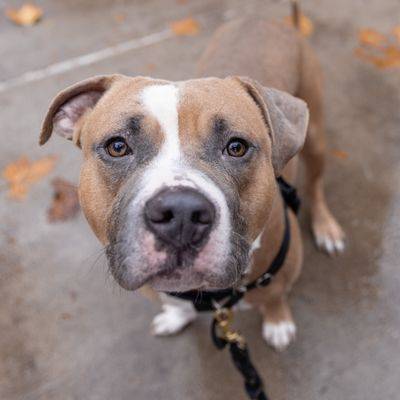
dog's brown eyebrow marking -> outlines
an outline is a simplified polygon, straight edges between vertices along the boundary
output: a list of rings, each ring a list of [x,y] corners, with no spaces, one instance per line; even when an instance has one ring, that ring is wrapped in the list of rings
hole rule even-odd
[[[217,115],[214,119],[213,129],[214,133],[219,134],[223,133],[224,132],[228,129],[228,124],[226,120],[224,118]]]
[[[141,128],[141,120],[143,119],[143,115],[135,115],[137,116],[130,117],[127,122],[127,127],[130,133],[134,134],[139,132]]]
[[[211,130],[212,134],[207,136],[203,143],[204,148],[204,152],[201,158],[208,162],[217,162],[228,138],[230,130],[229,125],[226,119],[220,115],[215,115],[212,121]]]
[[[123,124],[121,128],[108,134],[103,138],[103,142],[108,140],[113,137],[120,136],[127,138],[129,136],[135,136],[140,133],[140,132],[142,128],[141,120],[144,118],[143,115],[136,115],[127,118],[125,124]]]
[[[110,132],[105,135],[99,142],[93,143],[93,151],[99,151],[104,145],[108,141],[112,138],[117,137],[123,137],[127,139],[130,136],[134,136],[138,135],[141,130],[142,126],[141,121],[143,119],[143,115],[138,115],[127,118],[125,124],[123,124],[121,128],[115,131]]]

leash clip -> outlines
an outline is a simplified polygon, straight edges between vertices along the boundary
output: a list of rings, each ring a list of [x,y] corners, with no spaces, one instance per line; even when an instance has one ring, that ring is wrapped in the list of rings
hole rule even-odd
[[[218,337],[223,340],[230,344],[234,343],[238,345],[239,347],[243,349],[247,346],[244,338],[241,334],[234,330],[232,330],[231,325],[233,321],[233,313],[231,309],[225,308],[218,308],[214,314],[214,318],[216,322],[217,332]]]

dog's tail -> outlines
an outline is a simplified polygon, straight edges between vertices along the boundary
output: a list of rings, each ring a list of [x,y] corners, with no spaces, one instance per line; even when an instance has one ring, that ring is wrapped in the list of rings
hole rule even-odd
[[[298,31],[300,28],[300,7],[297,0],[291,0],[292,17],[293,25]]]

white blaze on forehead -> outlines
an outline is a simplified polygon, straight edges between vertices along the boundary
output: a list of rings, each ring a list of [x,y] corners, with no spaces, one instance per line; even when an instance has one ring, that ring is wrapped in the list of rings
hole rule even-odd
[[[164,185],[170,185],[175,181],[175,177],[180,174],[182,168],[183,158],[180,145],[178,115],[179,93],[178,87],[172,84],[156,84],[144,88],[141,94],[141,101],[144,108],[150,116],[156,119],[160,127],[163,141],[159,152],[147,169],[142,178],[142,190],[141,197],[146,198]]]
[[[143,91],[141,97],[143,105],[147,110],[158,122],[164,135],[164,142],[161,151],[165,157],[170,159],[179,160],[180,156],[180,144],[179,137],[178,114],[179,90],[175,85],[167,84],[162,85],[157,85],[147,86]]]

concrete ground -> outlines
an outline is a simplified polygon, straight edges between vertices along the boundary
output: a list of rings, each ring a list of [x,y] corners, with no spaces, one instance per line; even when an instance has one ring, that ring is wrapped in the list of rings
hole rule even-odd
[[[0,169],[24,155],[36,160],[51,153],[59,157],[55,171],[32,188],[26,200],[18,202],[7,197],[5,182],[0,181],[0,399],[7,400],[214,399],[244,399],[241,383],[226,353],[216,352],[209,338],[209,316],[204,315],[180,336],[158,340],[149,335],[149,323],[158,309],[139,295],[120,290],[108,276],[103,253],[82,216],[64,223],[48,224],[46,213],[52,195],[50,178],[58,176],[77,182],[81,153],[70,144],[56,137],[43,149],[37,146],[39,127],[49,101],[57,91],[74,82],[95,74],[117,72],[135,75],[139,74],[180,80],[191,77],[196,61],[215,27],[223,21],[244,14],[258,14],[281,18],[288,13],[288,2],[269,0],[199,0],[99,1],[73,0],[56,2],[44,0],[38,2],[46,12],[43,22],[32,28],[15,27],[0,16]],[[305,244],[304,271],[291,299],[299,332],[297,340],[286,352],[279,354],[266,347],[261,338],[259,316],[253,312],[239,313],[238,324],[249,341],[254,360],[262,372],[273,400],[325,400],[398,400],[400,396],[400,276],[398,272],[400,253],[400,69],[380,71],[354,57],[358,28],[371,27],[386,32],[400,22],[399,0],[303,1],[304,12],[314,21],[315,32],[311,40],[322,61],[326,77],[326,116],[331,150],[326,185],[330,205],[347,231],[349,242],[348,251],[339,258],[329,258],[315,250],[309,233],[307,207],[302,212]],[[193,37],[173,37],[165,31],[170,21],[192,15],[201,22],[201,33]],[[47,66],[111,47],[113,52],[85,67],[72,62],[62,63],[63,70],[42,70]],[[154,44],[145,46],[145,40],[130,42],[130,50],[122,51],[118,44],[155,33],[162,33],[150,37]],[[0,7],[19,3],[0,0]],[[42,73],[23,75],[36,69]]]

